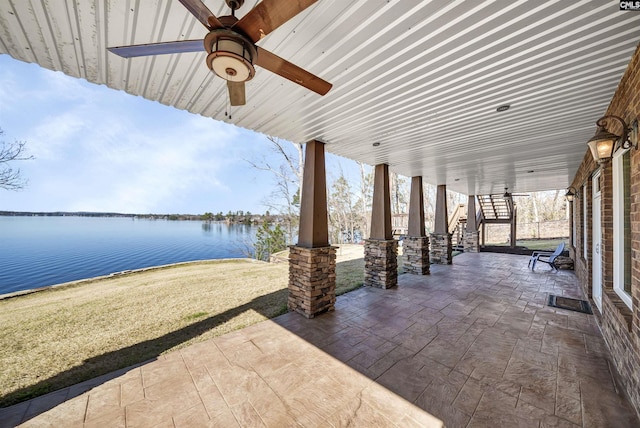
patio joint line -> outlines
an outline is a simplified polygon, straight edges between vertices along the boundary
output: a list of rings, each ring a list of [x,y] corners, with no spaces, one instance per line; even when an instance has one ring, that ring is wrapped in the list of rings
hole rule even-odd
[[[519,402],[520,404],[522,394],[523,388],[524,387],[520,386],[514,409],[517,409]],[[527,403],[523,401],[523,403],[527,404],[529,403]]]
[[[252,366],[251,366],[253,371],[265,384],[278,398],[281,403],[287,410],[291,410],[292,409],[290,405],[285,401],[283,396],[280,395],[277,391],[273,389],[267,380]],[[268,426],[266,423],[264,424]]]
[[[512,348],[509,359],[508,358],[507,363],[502,373],[501,378],[504,378],[506,372],[513,357],[513,354],[517,346],[518,340],[517,338],[515,344]]]
[[[621,392],[618,387],[618,383],[610,362],[609,357],[604,360],[607,362],[607,366],[609,374],[613,384],[616,394],[620,395]]]
[[[269,426],[265,421],[262,416],[255,407],[251,401],[252,400],[247,400],[247,402],[258,416],[265,427],[267,427]],[[242,426],[242,424],[238,424],[241,426]],[[233,414],[233,411],[232,412]]]
[[[90,400],[92,395],[90,394],[89,393],[85,402],[85,406],[83,418],[83,423],[87,423],[87,416],[89,404],[89,400]],[[122,385],[120,385],[120,392],[122,388]],[[121,393],[120,395],[120,402],[121,400]]]
[[[475,416],[480,403],[485,396],[486,394],[487,393],[483,390],[481,394],[480,398],[478,401],[478,403],[474,409],[473,413],[468,423],[467,422],[467,427],[469,427]]]
[[[201,392],[188,365],[185,360],[185,367],[186,367],[191,379],[198,394],[200,401],[204,408],[209,420],[212,420],[212,417],[204,402]],[[205,364],[205,366],[204,366],[208,376],[209,376],[214,384],[215,384],[215,382],[212,377],[208,370],[208,369]],[[184,362],[184,356],[182,352],[182,350],[179,351],[179,352]],[[174,422],[174,427],[175,425],[175,420]],[[217,389],[217,384],[216,387]]]
[[[238,425],[239,426],[243,426],[242,425],[238,419],[233,411],[231,410],[232,408],[222,391],[209,370],[209,368],[205,363],[204,367],[207,373],[218,390],[227,407],[236,421]],[[217,346],[214,342],[213,344],[217,347]],[[206,407],[205,405],[205,409],[206,411]]]

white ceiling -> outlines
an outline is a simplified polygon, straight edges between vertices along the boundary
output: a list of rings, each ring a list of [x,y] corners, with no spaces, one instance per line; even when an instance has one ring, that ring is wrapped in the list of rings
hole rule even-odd
[[[586,141],[595,133],[595,121],[604,114],[620,79],[640,39],[640,13],[619,11],[619,1],[525,0],[521,1],[383,0],[321,0],[260,41],[259,45],[331,82],[335,86],[324,98],[260,68],[246,87],[248,105],[233,108],[231,121],[224,116],[228,109],[225,83],[207,70],[204,52],[124,59],[107,52],[106,47],[200,38],[208,31],[176,0],[1,0],[0,5],[0,51],[12,57],[176,107],[295,142],[317,139],[327,142],[327,151],[370,164],[389,163],[391,170],[407,176],[422,175],[427,182],[468,194],[501,193],[506,185],[514,192],[566,188],[586,152]],[[228,14],[224,0],[203,0],[217,16]],[[241,16],[258,2],[248,0],[237,16]],[[512,107],[501,114],[495,109],[504,103]]]

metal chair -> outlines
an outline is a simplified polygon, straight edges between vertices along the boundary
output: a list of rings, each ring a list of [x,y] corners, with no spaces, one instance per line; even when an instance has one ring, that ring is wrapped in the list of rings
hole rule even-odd
[[[545,251],[534,251],[531,256],[529,262],[529,267],[534,270],[537,262],[542,262],[548,264],[552,267],[554,271],[558,270],[555,265],[555,261],[557,257],[561,255],[564,250],[565,242],[561,242],[553,252]]]

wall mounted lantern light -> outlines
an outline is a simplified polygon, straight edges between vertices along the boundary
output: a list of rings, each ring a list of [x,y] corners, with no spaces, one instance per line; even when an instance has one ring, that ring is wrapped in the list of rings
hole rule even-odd
[[[636,150],[638,146],[638,123],[636,119],[629,128],[621,117],[612,115],[608,115],[599,119],[596,123],[598,127],[595,135],[587,143],[594,159],[599,164],[605,164],[612,158],[613,154],[617,148],[619,142],[622,149],[628,149],[633,146]],[[623,128],[623,132],[620,136],[609,132],[606,128],[609,120],[613,120],[619,122]]]
[[[569,187],[565,195],[566,198],[568,202],[573,202],[574,198],[577,196],[577,192],[575,188],[572,186],[570,187]]]

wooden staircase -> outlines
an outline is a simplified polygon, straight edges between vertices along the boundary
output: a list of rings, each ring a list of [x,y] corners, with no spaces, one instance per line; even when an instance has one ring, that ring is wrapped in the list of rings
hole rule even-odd
[[[486,230],[486,224],[510,224],[511,228],[510,235],[510,247],[515,249],[516,237],[516,228],[517,210],[512,197],[506,197],[503,195],[478,195],[477,199],[479,207],[478,220],[478,226],[482,228],[482,246],[485,246]]]
[[[466,204],[458,204],[449,219],[449,232],[452,236],[452,246],[454,251],[464,251],[463,239],[466,229],[468,215],[476,215],[476,223],[482,231],[482,246],[485,246],[486,228],[486,224],[508,224],[511,226],[510,243],[511,248],[515,248],[516,224],[516,220],[517,210],[512,198],[506,198],[502,195],[478,195],[477,198],[479,209],[477,213],[468,213]]]
[[[455,251],[464,251],[464,242],[463,240],[466,230],[468,215],[476,215],[476,224],[482,231],[482,241],[481,245],[485,247],[486,227],[487,224],[511,224],[511,229],[510,240],[511,248],[515,248],[516,224],[516,217],[517,211],[512,197],[505,198],[502,194],[498,195],[478,195],[476,196],[479,209],[477,213],[469,214],[467,208],[467,204],[458,204],[449,218],[448,230],[452,237],[452,249]],[[393,237],[399,237],[407,234],[408,214],[395,214],[392,218]]]
[[[455,208],[449,220],[448,228],[449,232],[452,236],[452,249],[455,251],[463,251],[464,248],[463,241],[464,234],[466,230],[467,216],[467,204],[458,204]]]
[[[477,199],[483,219],[486,223],[510,223],[514,214],[514,206],[512,198],[505,198],[501,195],[478,195]]]

